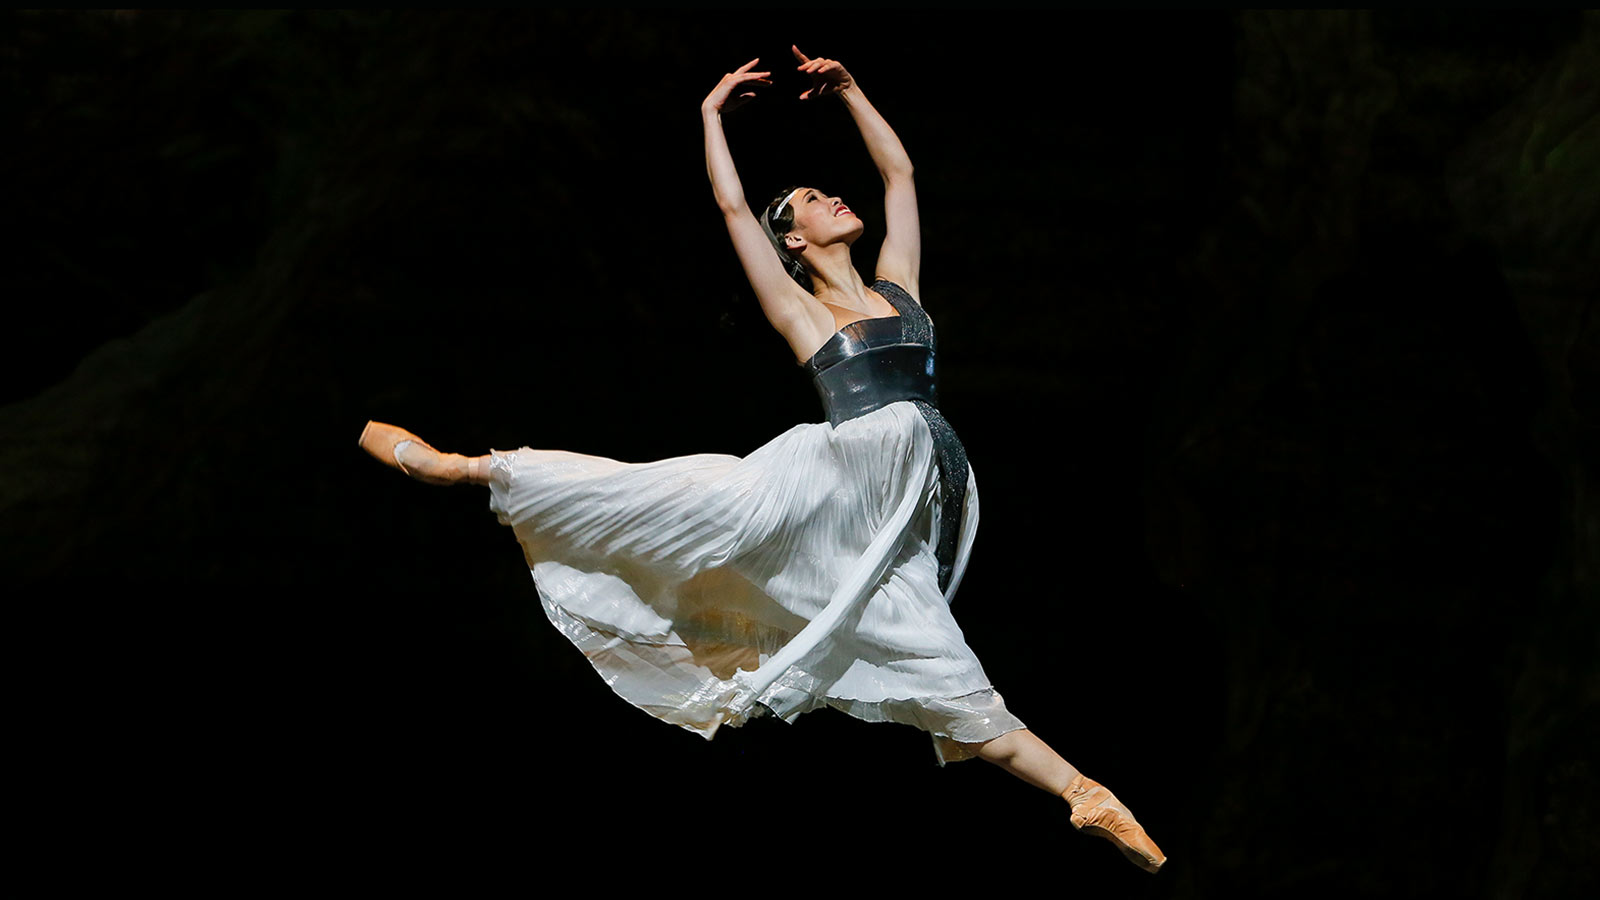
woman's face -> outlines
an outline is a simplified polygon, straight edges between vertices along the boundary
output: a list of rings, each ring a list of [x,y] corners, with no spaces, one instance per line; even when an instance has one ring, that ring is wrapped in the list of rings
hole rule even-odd
[[[862,233],[864,226],[857,216],[837,197],[830,197],[815,189],[802,188],[793,193],[790,205],[794,213],[794,225],[791,235],[797,236],[812,245],[824,245],[841,241],[849,245]]]

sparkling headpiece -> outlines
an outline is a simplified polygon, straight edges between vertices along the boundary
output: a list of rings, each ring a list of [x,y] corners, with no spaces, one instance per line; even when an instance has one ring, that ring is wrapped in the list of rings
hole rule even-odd
[[[777,208],[771,212],[769,218],[774,219],[781,215],[783,210],[789,203],[792,199],[802,188],[796,188],[787,195]]]
[[[784,209],[802,188],[794,188],[778,205],[772,212],[764,214],[759,218],[760,224],[771,242],[780,255],[791,268],[798,265],[789,254],[782,239],[777,235],[772,226],[771,221],[781,214]]]

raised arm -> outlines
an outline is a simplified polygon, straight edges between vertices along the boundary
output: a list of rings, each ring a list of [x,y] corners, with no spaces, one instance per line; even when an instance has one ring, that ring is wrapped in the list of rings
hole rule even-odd
[[[800,95],[802,100],[831,95],[839,97],[851,114],[885,183],[885,214],[887,235],[878,259],[876,275],[901,285],[920,301],[919,285],[921,244],[919,217],[911,161],[897,135],[867,99],[859,86],[837,60],[807,57],[796,45],[791,50],[799,62],[798,70],[812,75],[814,87]]]
[[[714,194],[737,255],[768,320],[797,350],[813,341],[815,312],[808,308],[814,301],[789,275],[757,219],[748,206],[726,139],[721,121],[722,114],[754,96],[753,89],[756,83],[765,83],[769,73],[750,71],[758,60],[753,60],[724,77],[701,105],[707,167]]]

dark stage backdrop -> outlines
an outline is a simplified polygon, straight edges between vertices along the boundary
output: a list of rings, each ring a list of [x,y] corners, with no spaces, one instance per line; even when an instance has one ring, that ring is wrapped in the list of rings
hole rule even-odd
[[[16,659],[10,744],[23,750],[30,851],[67,877],[290,883],[331,866],[342,885],[509,867],[534,891],[576,874],[628,892],[669,880],[724,889],[980,891],[1035,883],[1102,896],[1566,897],[1596,889],[1597,425],[1596,233],[1600,20],[1594,13],[1293,13],[1076,15],[926,11],[867,13],[574,14],[4,12],[8,256],[0,402],[0,543]],[[1065,805],[977,762],[939,769],[923,733],[822,712],[725,731],[708,744],[620,702],[544,619],[518,547],[475,489],[430,489],[377,465],[355,447],[367,418],[400,423],[447,450],[550,446],[635,461],[699,452],[745,453],[820,412],[808,382],[763,320],[729,246],[705,181],[698,104],[723,73],[758,55],[779,81],[726,126],[751,201],[798,182],[840,193],[866,221],[864,272],[881,240],[881,187],[849,119],[835,103],[800,103],[788,45],[844,61],[913,155],[924,217],[923,299],[940,328],[944,409],[969,446],[985,518],[955,612],[992,678],[1029,726],[1130,803],[1173,861],[1154,879],[1069,828]]]

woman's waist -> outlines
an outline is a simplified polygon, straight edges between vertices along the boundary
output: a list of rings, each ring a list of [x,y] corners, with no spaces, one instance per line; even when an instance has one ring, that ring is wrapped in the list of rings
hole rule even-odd
[[[895,402],[915,401],[936,409],[938,398],[934,351],[925,345],[909,343],[877,347],[840,361],[814,375],[813,381],[830,422],[836,424],[869,413]]]

